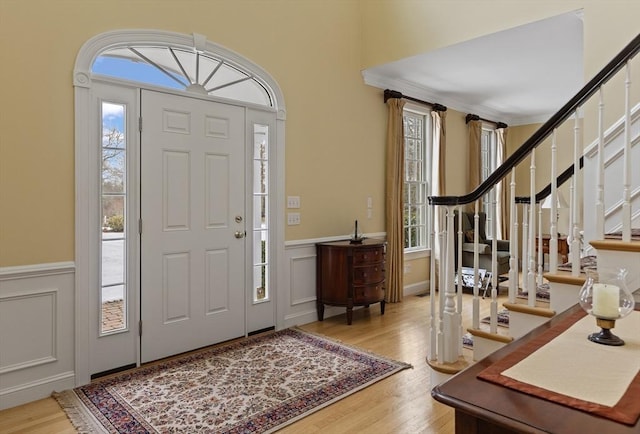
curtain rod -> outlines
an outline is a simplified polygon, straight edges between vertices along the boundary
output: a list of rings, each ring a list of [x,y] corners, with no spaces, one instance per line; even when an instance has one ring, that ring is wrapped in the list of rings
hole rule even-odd
[[[425,101],[415,98],[403,95],[401,92],[387,89],[384,92],[384,102],[386,103],[388,99],[393,98],[404,99],[415,102],[432,106],[433,111],[446,111],[447,107],[437,103],[433,103]]]
[[[482,118],[477,115],[473,114],[467,114],[466,119],[465,117],[465,122],[468,123],[473,120],[475,121],[480,120],[492,123],[496,125],[496,128],[507,128],[508,125],[506,123],[494,121]]]

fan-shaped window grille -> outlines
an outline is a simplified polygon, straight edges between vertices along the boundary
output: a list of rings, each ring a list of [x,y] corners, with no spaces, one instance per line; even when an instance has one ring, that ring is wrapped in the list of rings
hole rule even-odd
[[[92,67],[93,73],[176,89],[246,102],[271,107],[273,103],[267,90],[252,74],[224,60],[192,50],[170,47],[142,46],[131,46],[110,49],[103,52],[97,57]]]

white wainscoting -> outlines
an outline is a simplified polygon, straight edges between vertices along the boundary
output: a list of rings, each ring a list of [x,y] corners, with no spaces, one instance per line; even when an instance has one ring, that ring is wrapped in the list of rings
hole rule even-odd
[[[0,268],[0,410],[49,396],[53,392],[75,387],[74,361],[74,264],[70,262]]]
[[[347,239],[349,236],[340,236],[316,239],[289,241],[285,242],[284,266],[285,270],[285,286],[279,297],[284,297],[285,302],[280,305],[285,309],[284,318],[284,327],[289,327],[317,321],[316,300],[316,243],[323,242],[328,242]],[[402,292],[406,295],[416,294],[426,292],[429,287],[429,281],[406,286]],[[324,313],[325,318],[346,313],[345,307],[326,306]],[[385,238],[386,233],[366,234],[370,238]]]

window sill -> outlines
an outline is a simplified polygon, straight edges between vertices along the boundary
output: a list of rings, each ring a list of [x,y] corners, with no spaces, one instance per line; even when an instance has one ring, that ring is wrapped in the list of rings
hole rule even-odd
[[[431,249],[426,248],[428,249],[415,250],[405,251],[404,254],[404,259],[406,260],[410,260],[428,257],[432,256],[431,255]]]

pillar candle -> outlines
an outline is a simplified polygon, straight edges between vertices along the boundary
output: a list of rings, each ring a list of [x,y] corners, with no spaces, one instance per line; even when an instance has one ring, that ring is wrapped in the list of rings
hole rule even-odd
[[[593,285],[592,308],[592,314],[597,317],[616,318],[619,316],[619,287],[614,285],[600,283],[596,283]]]

